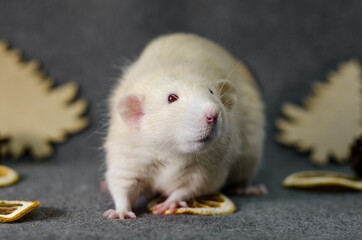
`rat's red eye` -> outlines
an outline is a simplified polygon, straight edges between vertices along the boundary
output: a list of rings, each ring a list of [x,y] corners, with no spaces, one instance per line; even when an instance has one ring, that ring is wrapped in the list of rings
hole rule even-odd
[[[168,102],[169,104],[174,102],[178,100],[179,97],[175,94],[170,94],[168,97]]]

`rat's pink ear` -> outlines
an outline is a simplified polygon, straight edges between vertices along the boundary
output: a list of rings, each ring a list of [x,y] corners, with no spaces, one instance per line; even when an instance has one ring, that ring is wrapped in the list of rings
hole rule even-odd
[[[227,80],[220,80],[217,82],[219,89],[221,102],[222,102],[228,111],[230,111],[235,103],[236,101],[236,92],[235,88],[232,84],[232,83]]]
[[[127,95],[127,96],[123,98],[119,101],[117,105],[117,109],[120,115],[126,124],[130,127],[135,128],[139,128],[140,121],[143,115],[144,115],[143,108],[144,101],[144,97],[140,95]]]

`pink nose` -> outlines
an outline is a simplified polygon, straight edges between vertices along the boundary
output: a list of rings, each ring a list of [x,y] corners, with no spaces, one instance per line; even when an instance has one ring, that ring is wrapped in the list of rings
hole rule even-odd
[[[217,121],[218,117],[218,113],[208,113],[204,116],[206,116],[206,120],[208,124],[215,124]]]

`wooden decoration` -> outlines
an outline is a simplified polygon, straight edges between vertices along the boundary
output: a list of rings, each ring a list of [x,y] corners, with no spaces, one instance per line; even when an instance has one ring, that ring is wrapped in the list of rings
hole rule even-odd
[[[313,163],[320,165],[325,165],[328,161],[329,157],[334,157],[338,162],[342,162],[346,161],[349,155],[351,145],[358,137],[362,135],[362,72],[361,65],[354,59],[340,65],[337,71],[332,71],[327,74],[327,83],[314,83],[312,87],[312,95],[306,98],[303,108],[287,103],[282,106],[282,110],[284,114],[288,119],[276,119],[276,125],[280,130],[277,140],[282,143],[295,146],[301,151],[311,151],[311,159]]]
[[[83,100],[72,101],[77,93],[77,85],[73,82],[52,89],[53,80],[49,78],[45,77],[43,72],[39,71],[39,63],[35,61],[23,62],[21,60],[20,52],[16,50],[9,50],[5,42],[0,41],[0,131],[3,138],[8,138],[9,142],[5,146],[5,153],[18,157],[22,155],[25,149],[29,149],[31,154],[36,158],[43,158],[51,155],[53,149],[49,142],[59,142],[64,141],[67,133],[74,133],[79,131],[88,125],[88,121],[85,117],[81,116],[85,111],[87,107],[87,103]]]

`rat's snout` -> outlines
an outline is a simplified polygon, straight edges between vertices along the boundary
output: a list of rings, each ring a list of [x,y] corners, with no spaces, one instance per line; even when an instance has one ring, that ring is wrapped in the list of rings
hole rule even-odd
[[[216,111],[211,111],[209,112],[208,112],[205,114],[206,120],[207,123],[211,125],[212,125],[216,124],[218,117],[218,112]]]

